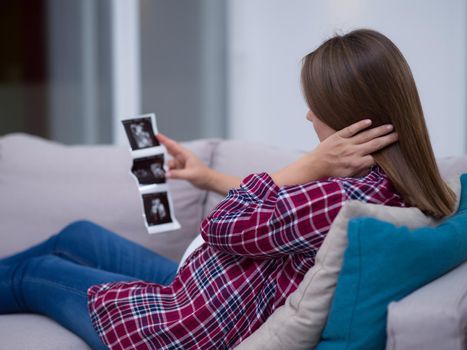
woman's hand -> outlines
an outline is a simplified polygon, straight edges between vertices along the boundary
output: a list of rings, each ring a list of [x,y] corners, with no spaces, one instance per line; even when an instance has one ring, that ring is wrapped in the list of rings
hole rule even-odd
[[[169,160],[167,164],[169,169],[166,173],[167,178],[187,180],[197,187],[203,189],[217,192],[223,195],[227,194],[229,189],[239,187],[241,179],[236,177],[221,173],[215,170],[210,168],[206,165],[192,152],[175,141],[160,133],[159,132],[156,136],[160,143],[164,145],[169,153],[173,158]]]
[[[393,126],[389,124],[384,125],[363,131],[371,125],[371,120],[367,119],[351,125],[335,133],[318,145],[314,151],[316,157],[318,157],[323,168],[325,176],[338,176],[343,177],[356,175],[375,164],[374,160],[371,154],[376,152],[397,141],[398,137],[397,133],[393,132]]]
[[[366,119],[351,125],[331,135],[322,142],[311,152],[306,154],[287,167],[272,175],[272,177],[278,186],[289,185],[302,184],[325,177],[335,176],[340,177],[351,176],[356,175],[369,168],[374,164],[374,160],[371,154],[397,141],[398,137],[391,125],[385,125],[362,131],[371,125],[371,120]]]
[[[160,133],[159,132],[156,136],[160,143],[164,145],[169,153],[173,158],[168,161],[167,164],[169,169],[166,173],[167,178],[182,179],[189,181],[198,188],[206,188],[209,177],[210,168],[203,163],[195,154],[175,141]]]

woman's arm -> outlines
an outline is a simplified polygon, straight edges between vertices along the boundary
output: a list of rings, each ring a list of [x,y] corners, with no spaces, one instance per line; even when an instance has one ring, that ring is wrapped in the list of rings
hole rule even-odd
[[[326,177],[338,177],[353,176],[361,173],[368,169],[374,164],[374,158],[370,155],[397,141],[398,137],[397,133],[391,132],[393,129],[391,125],[384,125],[366,130],[371,124],[371,120],[366,119],[351,125],[333,134],[320,143],[312,152],[308,152],[291,164],[275,173],[270,175],[278,186],[303,184]]]
[[[210,191],[213,191],[225,196],[230,189],[239,187],[242,178],[222,173],[207,166],[192,152],[175,141],[158,132],[157,137],[160,143],[164,145],[169,153],[173,158],[168,162],[169,170],[166,174],[167,178],[177,179],[181,179],[189,181],[196,187]]]
[[[328,176],[349,176],[357,173],[373,164],[373,159],[368,154],[376,151],[395,141],[398,135],[386,134],[391,130],[386,126],[372,129],[355,136],[361,130],[367,127],[368,123],[363,122],[335,133],[321,143],[313,152],[306,154],[290,165],[270,176],[266,173],[250,175],[242,181],[240,188],[229,191],[228,195],[201,224],[201,232],[205,241],[212,246],[229,253],[257,258],[276,257],[289,254],[314,253],[320,246],[333,220],[347,198],[346,192],[339,181],[313,181]]]
[[[388,133],[393,130],[386,125],[362,131],[371,125],[371,120],[363,120],[335,133],[319,144],[317,148],[312,152],[307,153],[291,164],[270,176],[278,186],[302,184],[328,176],[350,176],[358,173],[374,164],[371,154],[398,140],[396,133]],[[195,154],[175,141],[160,133],[156,135],[158,139],[167,149],[173,158],[168,162],[169,170],[166,177],[177,179],[189,180],[194,186],[226,195],[230,189],[239,187],[241,178],[219,172],[206,166]]]
[[[208,168],[206,178],[207,176],[207,182],[206,189],[216,192],[224,196],[226,196],[229,190],[240,187],[241,179],[242,178],[222,173],[213,169]]]

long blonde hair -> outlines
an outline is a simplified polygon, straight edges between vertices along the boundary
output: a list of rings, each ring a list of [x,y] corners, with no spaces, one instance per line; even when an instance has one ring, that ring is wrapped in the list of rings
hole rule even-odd
[[[417,89],[409,66],[402,54],[392,41],[380,33],[367,29],[359,29],[344,35],[337,35],[326,41],[315,50],[304,57],[301,74],[302,88],[309,107],[318,118],[333,129],[339,130],[362,119],[371,118],[374,126],[391,123],[399,136],[399,141],[373,154],[374,159],[392,181],[396,189],[408,203],[437,218],[441,218],[452,213],[455,205],[455,195],[441,178],[431,146]]]

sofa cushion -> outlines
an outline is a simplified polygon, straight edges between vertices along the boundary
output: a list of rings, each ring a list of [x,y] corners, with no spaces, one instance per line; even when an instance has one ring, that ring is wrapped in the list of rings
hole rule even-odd
[[[437,159],[438,166],[441,173],[444,179],[449,179],[460,176],[462,174],[467,173],[467,155],[456,157],[448,157]]]
[[[467,260],[467,174],[461,177],[462,188],[459,209],[456,214],[444,220],[437,226],[433,228],[426,227],[413,230],[406,227],[400,227],[372,218],[364,218],[354,219],[349,222],[348,235],[348,247],[345,253],[326,327],[323,332],[322,340],[316,349],[322,350],[337,349],[384,349],[386,342],[385,330],[388,304],[394,300],[399,300],[419,288],[448,272]],[[414,338],[421,334],[413,334]]]
[[[442,349],[451,350],[467,350],[467,262],[457,268],[399,301],[390,303],[388,309],[387,339],[386,350],[400,350],[413,349],[436,350]]]
[[[22,134],[12,134],[0,138],[0,209],[2,215],[2,224],[0,228],[0,257],[9,255],[45,239],[73,221],[81,219],[91,220],[129,239],[148,247],[169,258],[178,261],[188,245],[198,232],[198,227],[203,215],[202,208],[206,193],[195,188],[189,182],[174,180],[169,182],[172,192],[176,215],[182,226],[181,230],[152,235],[148,234],[144,225],[138,189],[135,180],[130,174],[131,160],[127,147],[103,146],[67,146]],[[209,164],[212,145],[212,141],[196,141],[183,143]]]
[[[0,316],[0,349],[19,350],[61,350],[65,349],[76,350],[91,350],[91,348],[78,336],[62,327],[54,321],[44,316],[29,314],[17,314],[13,315],[4,315]]]

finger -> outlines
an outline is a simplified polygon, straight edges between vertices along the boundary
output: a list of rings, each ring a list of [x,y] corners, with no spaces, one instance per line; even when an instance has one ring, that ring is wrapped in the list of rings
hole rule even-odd
[[[170,169],[171,169],[175,167],[176,167],[176,163],[174,159],[170,159],[170,161],[169,159],[167,163],[169,168]]]
[[[184,155],[178,154],[175,158],[174,157],[175,161],[177,168],[184,168],[186,163],[186,156]]]
[[[387,134],[392,131],[393,131],[394,127],[390,124],[386,124],[384,125],[366,130],[354,136],[355,137],[355,141],[359,144],[367,142],[379,137]]]
[[[164,145],[169,153],[173,156],[175,156],[179,154],[184,154],[185,152],[184,148],[179,144],[175,141],[160,133],[159,132],[156,136],[159,141]]]
[[[341,137],[348,138],[352,137],[353,136],[362,130],[366,129],[367,128],[371,125],[372,121],[369,119],[365,119],[360,121],[359,121],[345,128],[338,131],[338,133]]]
[[[184,167],[184,162],[180,160],[177,158],[173,158],[168,161],[169,170],[170,169],[179,169]]]
[[[174,169],[166,172],[166,177],[173,179],[187,179],[186,173],[185,170],[181,169]]]
[[[398,135],[395,131],[393,133],[383,136],[376,138],[361,145],[362,146],[363,154],[370,154],[380,150],[398,141]]]
[[[163,134],[159,132],[156,134],[155,135],[156,137],[160,143],[165,143],[169,138]]]
[[[368,168],[374,165],[375,163],[375,162],[374,158],[370,155],[365,155],[367,156],[362,157],[362,168]]]

